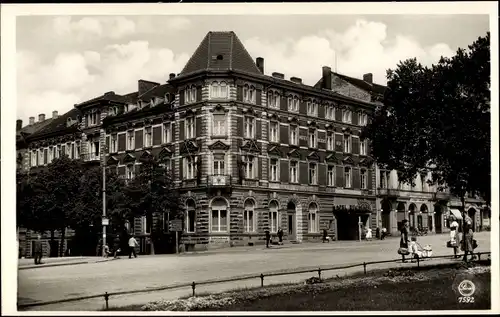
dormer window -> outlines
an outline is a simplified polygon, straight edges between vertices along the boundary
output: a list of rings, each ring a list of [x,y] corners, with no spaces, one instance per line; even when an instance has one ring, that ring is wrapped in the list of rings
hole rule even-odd
[[[185,103],[187,104],[196,102],[196,94],[197,96],[196,86],[192,85],[186,88],[184,94],[185,92]]]
[[[279,108],[280,106],[280,95],[275,91],[269,91],[268,94],[268,103],[269,107],[274,108]]]
[[[256,91],[255,87],[247,84],[243,86],[243,96],[244,102],[255,104],[256,102]]]
[[[211,83],[210,90],[210,95],[211,99],[227,99],[229,95],[229,87],[226,82],[222,81],[221,82],[215,81]]]
[[[288,99],[288,110],[294,112],[298,112],[299,110],[299,98],[296,96],[289,95],[287,101]]]
[[[318,114],[318,104],[314,101],[308,101],[307,104],[307,114],[310,116],[317,116]]]

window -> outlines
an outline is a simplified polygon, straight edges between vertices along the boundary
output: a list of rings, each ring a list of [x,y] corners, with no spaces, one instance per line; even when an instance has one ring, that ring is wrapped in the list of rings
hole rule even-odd
[[[81,154],[81,145],[80,141],[77,141],[75,144],[75,152],[74,157],[75,159],[79,159]]]
[[[34,149],[31,153],[31,165],[32,167],[37,166],[37,154],[35,150]]]
[[[245,178],[248,179],[254,179],[256,178],[255,171],[256,166],[255,162],[256,158],[254,156],[250,156],[249,154],[249,156],[245,156],[243,164],[244,168]]]
[[[195,177],[195,159],[191,157],[189,157],[185,159],[185,179],[194,179]]]
[[[279,123],[277,122],[271,121],[270,124],[270,142],[273,142],[278,143],[279,141],[278,135],[279,127]]]
[[[65,155],[69,157],[70,158],[72,158],[71,143],[66,143],[65,151]]]
[[[43,165],[43,150],[37,150],[38,155],[37,164],[38,165]]]
[[[309,184],[314,185],[318,184],[317,183],[317,164],[315,163],[309,163]]]
[[[213,134],[216,136],[222,136],[226,135],[226,118],[225,114],[214,114],[213,117]]]
[[[384,189],[388,188],[390,173],[391,172],[387,171],[382,170],[381,172],[380,170],[380,188]]]
[[[55,147],[52,147],[52,160],[56,159],[58,157],[57,152],[57,146],[53,146]],[[77,142],[78,146],[79,148],[80,146],[80,142]],[[78,157],[79,159],[79,154]]]
[[[128,180],[132,180],[134,178],[135,174],[134,171],[135,173],[134,165],[127,165],[126,168],[126,179]]]
[[[255,118],[249,117],[245,117],[245,138],[251,138],[251,139],[255,138]]]
[[[290,144],[294,145],[298,145],[299,129],[299,127],[297,126],[290,126]]]
[[[278,213],[278,206],[276,202],[274,201],[272,201],[269,205],[269,226],[270,232],[277,232],[279,224],[278,218],[279,220]]]
[[[91,113],[87,114],[87,120],[88,124],[86,125],[91,126],[98,125],[99,121],[99,115],[97,111],[92,111]]]
[[[317,146],[317,130],[315,129],[310,129],[309,132],[309,147],[312,148],[316,148]]]
[[[288,100],[288,110],[294,112],[298,112],[299,110],[299,100],[297,96],[289,96],[287,100]]]
[[[335,186],[335,167],[333,166],[328,166],[327,175],[327,180],[328,186]]]
[[[351,153],[351,139],[349,135],[344,135],[344,152],[347,153]]]
[[[170,143],[172,140],[172,135],[171,124],[169,123],[164,123],[163,126],[163,143]]]
[[[268,103],[269,107],[274,108],[279,108],[280,106],[280,96],[277,92],[273,91],[269,91],[268,94]]]
[[[186,231],[190,233],[194,233],[195,232],[196,222],[196,214],[195,205],[193,201],[189,199],[186,203]]]
[[[307,104],[307,114],[310,116],[317,116],[318,114],[318,105],[317,103],[312,101],[308,101]]]
[[[110,140],[110,153],[116,153],[117,151],[118,139],[117,134],[112,134]]]
[[[256,102],[256,91],[254,86],[244,85],[243,90],[243,100],[248,103],[252,103],[255,104]]]
[[[363,169],[361,169],[360,172],[361,189],[367,189],[367,171]]]
[[[196,102],[196,96],[197,92],[196,90],[196,86],[192,85],[194,86],[188,86],[185,90],[184,92],[185,96],[185,103],[187,104]]]
[[[316,204],[315,203],[311,203],[309,207],[308,218],[308,232],[311,233],[315,233],[319,232],[318,217],[317,213],[318,209]]]
[[[99,142],[97,141],[91,141],[90,144],[90,160],[98,160],[99,158],[99,147],[100,149]],[[67,150],[68,146],[67,148],[66,146],[66,152]]]
[[[53,158],[52,153],[53,155],[52,147],[49,147],[48,150],[48,156],[47,163],[49,164],[51,163]]]
[[[189,139],[195,138],[195,121],[194,117],[190,117],[185,119],[185,130],[186,138]]]
[[[254,204],[252,200],[248,199],[245,201],[244,210],[244,217],[243,221],[244,229],[245,232],[254,232],[255,230],[254,206]]]
[[[361,141],[360,142],[360,155],[366,156],[367,154],[367,141],[365,140]]]
[[[151,127],[147,127],[144,129],[145,137],[145,147],[151,147],[152,145],[152,129]]]
[[[359,125],[362,126],[366,126],[368,122],[368,117],[366,113],[359,113]]]
[[[210,95],[212,99],[227,99],[229,94],[228,91],[229,91],[229,87],[226,82],[215,82],[217,81],[213,82],[212,83],[210,87]]]
[[[333,120],[335,120],[335,114],[336,110],[335,107],[331,106],[327,106],[326,108],[325,115],[326,119]]]
[[[279,179],[279,160],[274,158],[271,158],[270,161],[270,173],[271,181],[278,181]]]
[[[56,152],[56,158],[59,158],[61,155],[61,145],[57,145]]]
[[[135,147],[135,135],[133,130],[129,131],[127,131],[127,150],[133,150]]]
[[[172,168],[172,160],[170,159],[165,159],[165,158],[161,161],[164,163],[160,163],[160,166],[162,166],[168,170],[171,170]]]
[[[352,121],[352,112],[349,110],[343,110],[343,122],[346,123],[351,123]]]
[[[290,164],[290,182],[293,183],[298,183],[298,162],[296,161],[291,161]]]
[[[228,232],[228,225],[227,206],[225,201],[221,199],[217,199],[212,202],[211,211],[212,215],[211,220],[211,232]]]
[[[344,186],[346,188],[351,188],[351,168],[349,167],[345,167],[344,170],[344,177],[345,181]]]
[[[141,232],[144,233],[149,233],[148,229],[147,218],[146,216],[142,216],[141,219]]]
[[[225,158],[224,154],[215,154],[214,157],[214,162],[213,171],[214,175],[224,175],[225,173],[224,162],[225,164]]]
[[[332,151],[336,150],[335,149],[334,134],[335,133],[328,133],[327,138],[327,150]]]

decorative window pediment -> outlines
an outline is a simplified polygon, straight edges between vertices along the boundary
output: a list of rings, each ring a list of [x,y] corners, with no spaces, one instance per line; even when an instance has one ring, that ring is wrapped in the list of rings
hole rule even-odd
[[[131,153],[127,153],[124,158],[123,161],[125,163],[132,163],[136,161],[136,157],[132,154]]]
[[[140,157],[140,161],[144,162],[145,161],[149,161],[153,159],[153,154],[152,156],[151,152],[146,150],[147,151],[144,151],[142,155]]]
[[[295,149],[294,149],[288,153],[289,158],[294,158],[301,159],[301,156],[299,150]]]
[[[368,157],[367,158],[363,158],[360,162],[359,165],[367,167],[371,166],[372,163],[373,165],[373,159],[372,159]]]
[[[220,150],[221,151],[225,151],[229,150],[230,146],[221,141],[216,141],[216,142],[208,146],[208,148],[212,151]]]
[[[110,156],[107,161],[106,164],[109,165],[116,165],[120,162],[119,161],[115,156]]]
[[[165,161],[163,160],[167,159],[171,158],[172,154],[172,150],[171,152],[167,147],[164,147],[160,152],[158,155],[159,162],[160,161]]]
[[[325,159],[326,162],[329,163],[333,163],[338,164],[339,161],[337,157],[334,153],[327,155]]]
[[[254,140],[249,140],[240,148],[242,151],[255,153],[259,153],[262,151]]]
[[[279,121],[280,119],[280,118],[278,114],[273,112],[274,113],[268,113],[268,115],[267,115],[269,119],[275,120]]]
[[[320,159],[320,158],[317,152],[315,151],[314,151],[310,153],[307,158],[310,160],[314,160],[319,161]]]
[[[181,146],[181,154],[188,153],[198,152],[199,148],[197,144],[193,141],[191,140],[185,140]]]
[[[268,151],[268,153],[271,157],[272,156],[282,157],[282,153],[280,149],[278,148],[280,147],[275,146],[271,147]]]
[[[293,123],[297,123],[297,125],[299,121],[297,117],[293,116],[294,117],[288,117],[288,122]]]
[[[348,156],[343,159],[343,163],[349,165],[354,165],[355,163],[351,156]]]

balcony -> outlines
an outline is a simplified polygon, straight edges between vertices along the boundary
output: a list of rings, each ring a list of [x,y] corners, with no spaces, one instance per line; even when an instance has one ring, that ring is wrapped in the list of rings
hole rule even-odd
[[[398,189],[379,188],[378,191],[378,196],[383,197],[392,198],[396,198],[400,196],[400,193]]]
[[[90,152],[92,153],[81,154],[80,156],[83,161],[87,162],[100,161],[100,157],[99,153]]]
[[[226,188],[231,186],[231,176],[229,175],[209,175],[207,178],[207,187],[212,188]]]

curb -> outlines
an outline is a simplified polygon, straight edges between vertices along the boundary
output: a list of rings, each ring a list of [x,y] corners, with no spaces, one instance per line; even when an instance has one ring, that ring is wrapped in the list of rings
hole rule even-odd
[[[24,270],[31,269],[46,268],[51,267],[64,266],[79,265],[83,264],[100,263],[116,260],[118,260],[113,258],[111,259],[92,261],[83,261],[79,262],[63,263],[58,263],[42,265],[32,265],[20,267],[19,266],[18,270]]]

